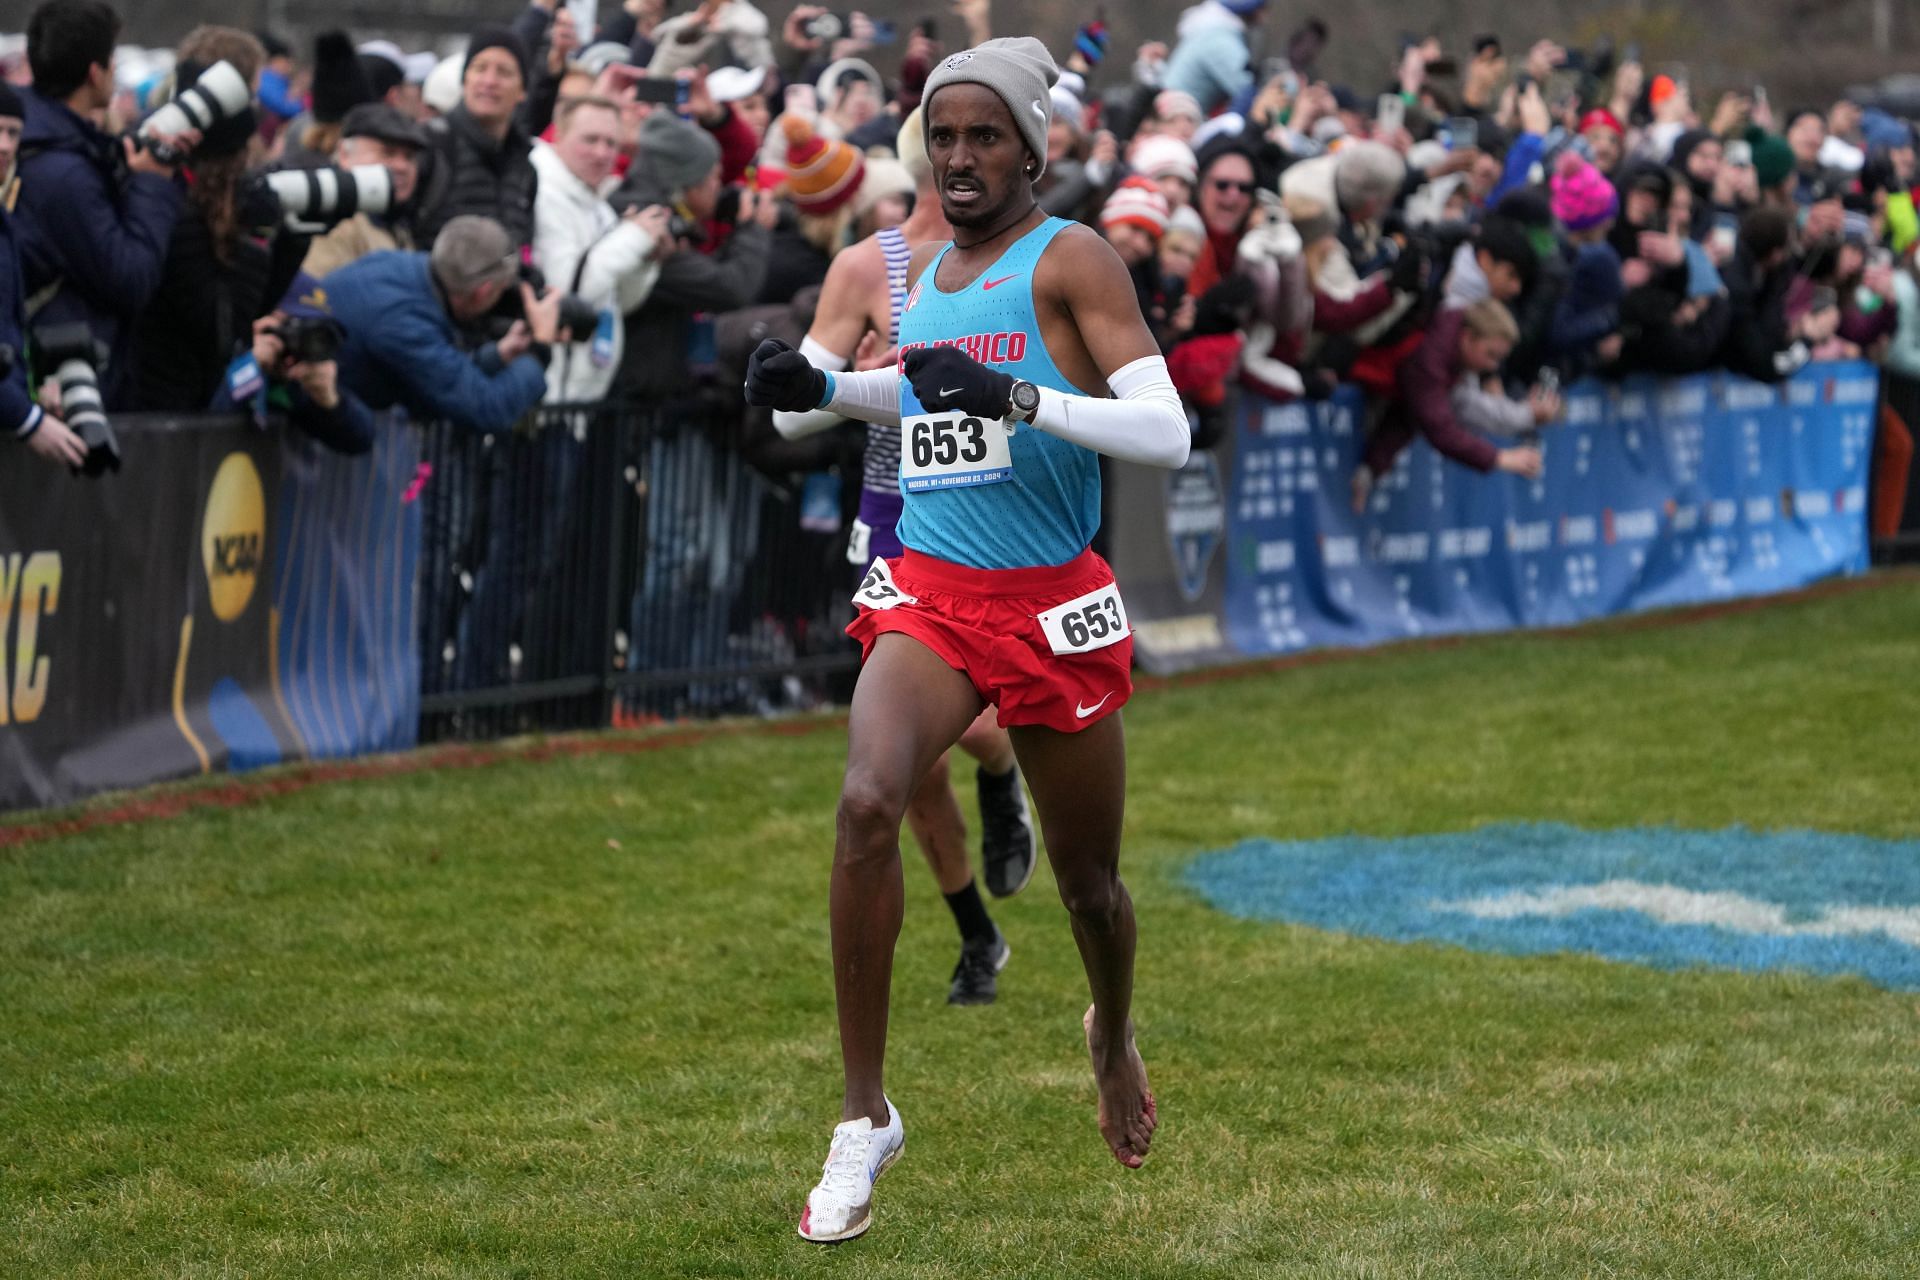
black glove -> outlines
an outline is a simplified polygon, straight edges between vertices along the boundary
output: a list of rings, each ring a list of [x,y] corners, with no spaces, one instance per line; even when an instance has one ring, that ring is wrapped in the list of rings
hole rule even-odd
[[[820,407],[827,390],[826,375],[812,366],[807,358],[780,340],[769,338],[763,340],[750,356],[745,382],[745,399],[750,406],[792,412],[807,412]]]
[[[904,356],[904,369],[916,397],[926,410],[937,413],[954,408],[965,414],[985,419],[1004,419],[1011,410],[1011,390],[1014,380],[1010,375],[989,368],[956,347],[917,348]]]

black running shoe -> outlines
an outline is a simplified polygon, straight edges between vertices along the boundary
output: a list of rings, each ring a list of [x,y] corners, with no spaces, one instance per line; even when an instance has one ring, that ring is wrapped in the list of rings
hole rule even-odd
[[[952,976],[948,999],[950,1005],[985,1005],[995,1002],[997,991],[997,975],[1010,959],[1010,947],[997,928],[991,940],[964,942],[960,957]]]
[[[1028,884],[1037,863],[1036,843],[1026,795],[1017,766],[1001,777],[976,769],[982,829],[982,852],[986,886],[993,897],[1002,898],[1017,894]]]

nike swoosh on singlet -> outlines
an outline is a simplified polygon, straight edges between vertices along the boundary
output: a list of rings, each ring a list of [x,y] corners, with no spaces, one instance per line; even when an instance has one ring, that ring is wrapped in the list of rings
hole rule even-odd
[[[1099,711],[1112,696],[1111,691],[1090,707],[1076,703],[1075,716],[1079,719],[1085,719]]]
[[[982,281],[982,290],[985,291],[992,289],[1011,280],[1018,278],[1019,272],[996,280]]]

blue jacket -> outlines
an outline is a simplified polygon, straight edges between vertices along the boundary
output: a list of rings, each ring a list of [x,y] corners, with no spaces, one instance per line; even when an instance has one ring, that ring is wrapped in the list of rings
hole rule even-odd
[[[1177,43],[1164,69],[1163,87],[1191,94],[1208,115],[1251,85],[1255,77],[1250,64],[1248,36],[1244,26],[1232,21],[1224,8],[1212,13],[1204,3],[1183,13]]]
[[[12,366],[0,381],[0,433],[24,438],[38,428],[41,415],[31,396],[27,368],[25,299],[13,226],[2,201],[0,204],[0,344],[11,348],[13,356]]]
[[[386,251],[369,254],[328,274],[323,283],[328,308],[347,333],[337,359],[341,382],[377,411],[399,404],[417,419],[442,418],[478,431],[506,431],[540,402],[546,389],[543,364],[531,355],[522,355],[503,367],[492,343],[477,352],[466,350],[431,273],[427,253]]]
[[[130,407],[133,367],[130,350],[133,323],[159,286],[174,225],[185,197],[176,182],[156,175],[123,172],[114,156],[120,144],[61,104],[24,88],[25,117],[20,159],[20,191],[14,213],[26,295],[30,298],[58,282],[58,293],[34,317],[35,324],[82,320],[110,350],[109,364],[99,377],[107,409]]]
[[[1569,285],[1556,310],[1550,343],[1551,349],[1560,356],[1572,356],[1584,351],[1620,328],[1620,302],[1624,294],[1619,256],[1609,244],[1603,242],[1579,246],[1572,254]]]

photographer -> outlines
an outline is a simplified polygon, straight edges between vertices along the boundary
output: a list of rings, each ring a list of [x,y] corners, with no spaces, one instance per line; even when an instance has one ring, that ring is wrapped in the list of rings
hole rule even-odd
[[[336,452],[352,455],[368,452],[375,437],[375,421],[366,404],[339,383],[336,356],[345,334],[329,311],[325,293],[309,276],[298,279],[276,311],[254,322],[251,349],[233,365],[208,407],[214,412],[249,411],[262,421],[268,411],[284,412],[292,424]]]
[[[25,119],[14,217],[26,293],[35,324],[81,322],[107,346],[110,357],[99,378],[108,409],[128,407],[133,392],[132,325],[160,285],[170,234],[183,206],[183,193],[173,179],[174,168],[130,139],[113,139],[90,121],[109,107],[115,90],[112,67],[121,22],[103,0],[48,0],[32,13],[28,33],[28,57],[35,84],[23,93]],[[189,147],[199,139],[192,130],[162,142]]]
[[[6,349],[0,353],[0,431],[8,432],[47,460],[77,468],[86,457],[87,447],[52,410],[33,403],[25,360],[27,318],[13,227],[6,210],[25,113],[17,91],[0,81],[0,346]]]
[[[626,350],[615,381],[620,395],[647,400],[666,400],[688,395],[702,377],[713,374],[716,361],[712,314],[748,306],[758,295],[768,270],[771,229],[780,210],[773,198],[748,189],[722,187],[720,146],[706,131],[657,110],[643,124],[638,155],[625,183],[611,199],[618,210],[666,204],[679,215],[672,233],[680,247],[663,261],[659,277],[645,303],[627,317]]]
[[[505,228],[488,219],[466,215],[449,221],[429,253],[374,253],[331,274],[324,283],[332,313],[347,333],[338,358],[341,381],[376,410],[399,404],[418,419],[441,418],[481,432],[507,430],[541,401],[545,391],[544,365],[558,336],[561,290],[551,289],[540,297],[519,281],[518,255]],[[524,314],[498,341],[470,351],[462,332],[494,314],[507,290],[518,289]]]
[[[367,103],[351,109],[343,122],[341,140],[333,155],[333,163],[344,168],[378,164],[388,170],[392,185],[392,206],[384,213],[357,211],[312,240],[302,270],[317,279],[368,254],[384,250],[412,250],[415,246],[413,198],[417,190],[419,157],[430,141],[424,128],[386,103]]]
[[[307,238],[283,227],[281,203],[262,182],[248,177],[248,145],[257,130],[255,112],[250,106],[213,124],[182,170],[187,183],[187,204],[172,230],[158,290],[135,324],[136,403],[144,410],[190,412],[204,408],[238,348],[247,343],[253,324],[286,292],[306,253]],[[254,36],[234,28],[207,26],[193,30],[177,49],[176,91],[192,84],[202,70],[224,60],[253,86],[265,61],[265,50]]]

